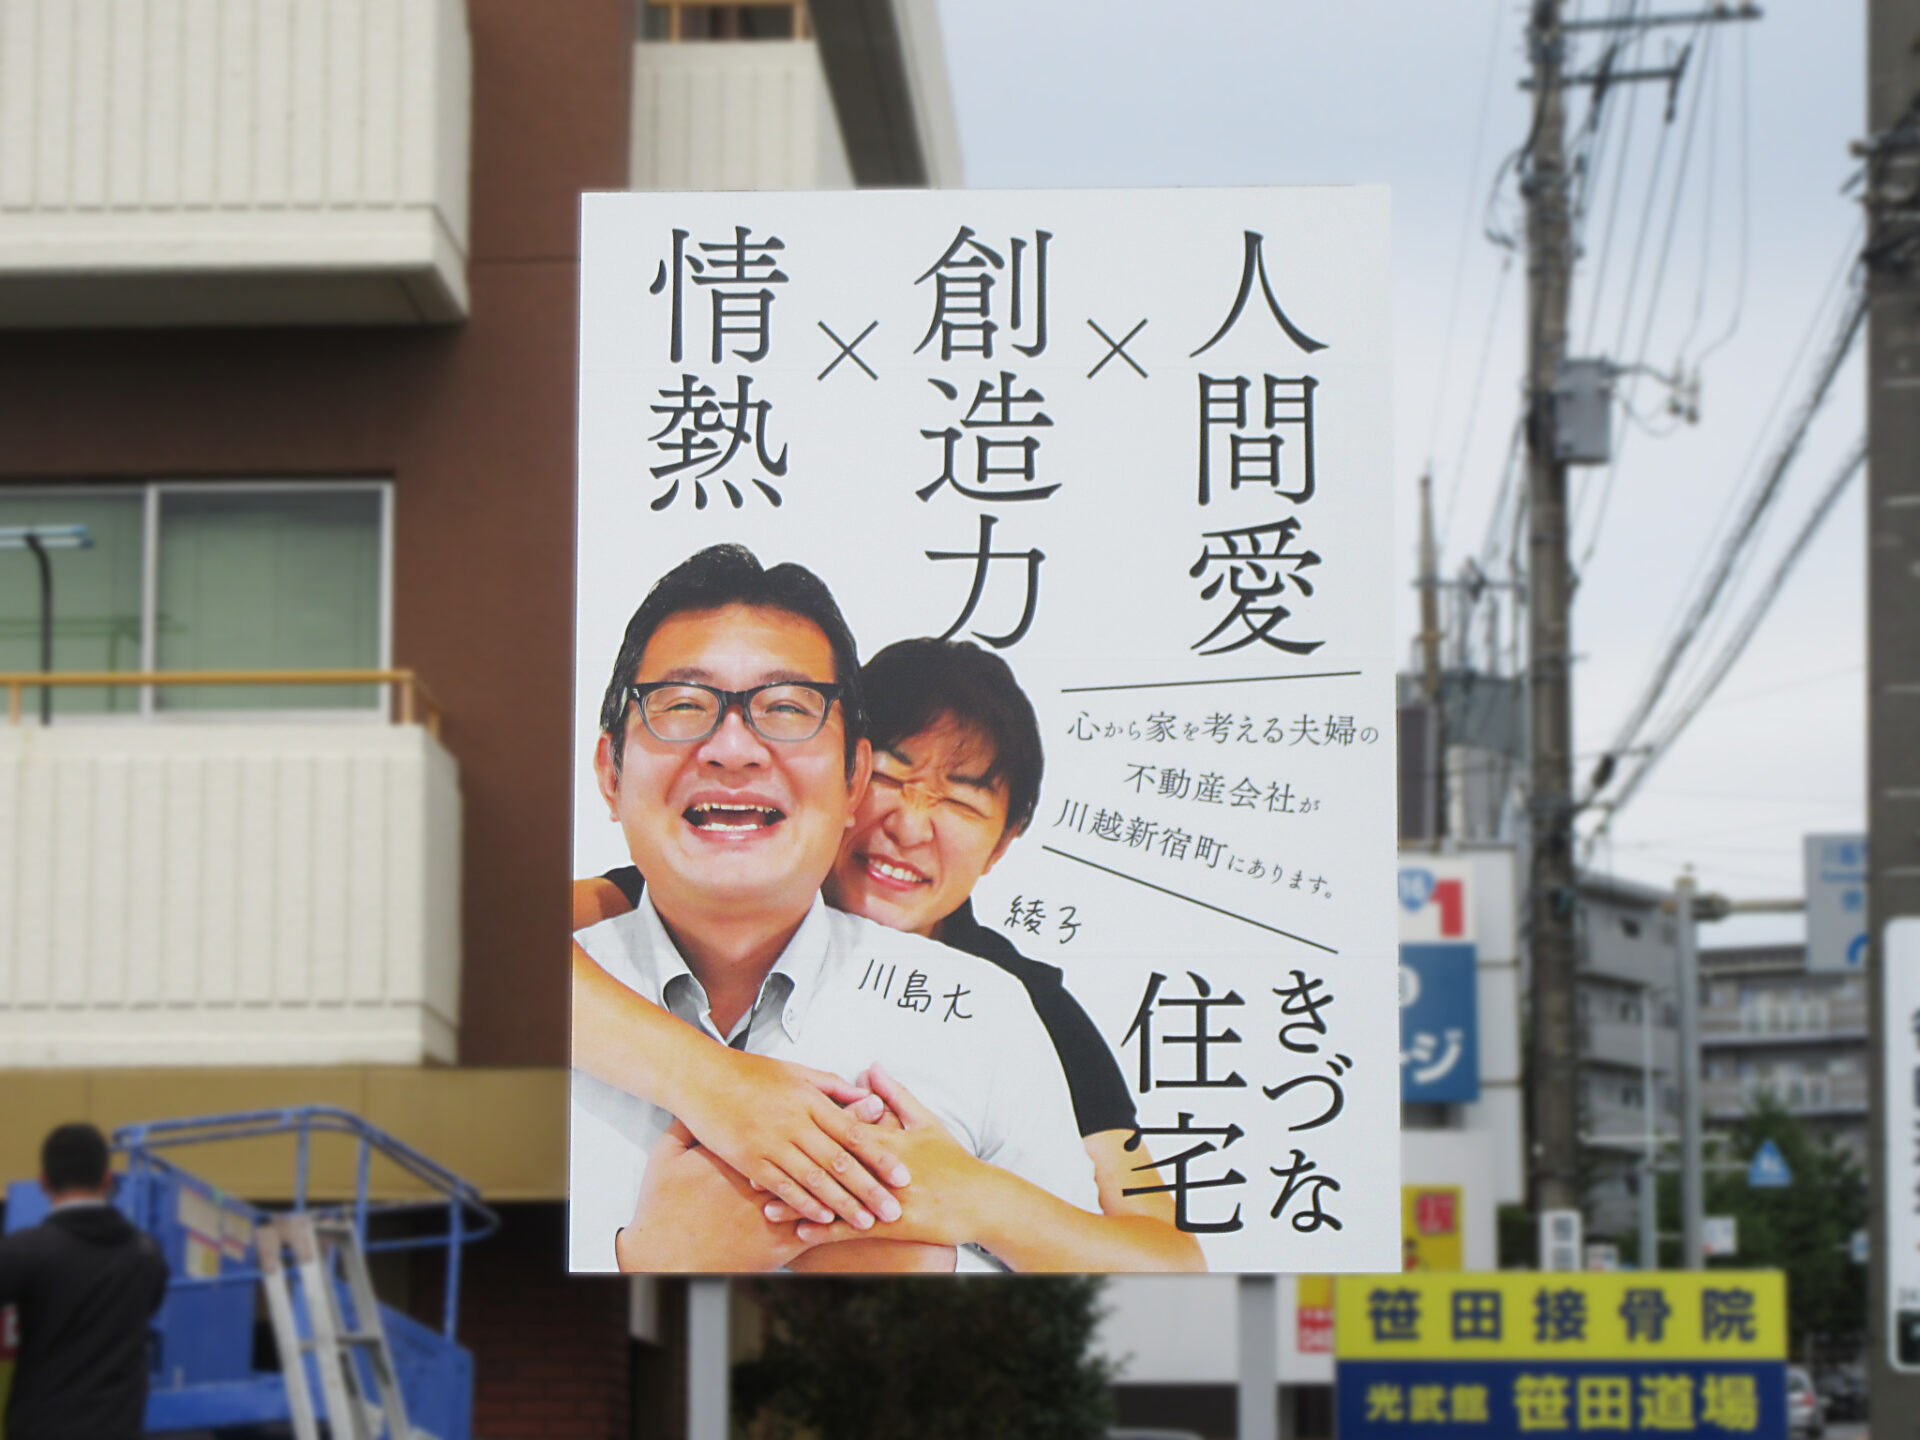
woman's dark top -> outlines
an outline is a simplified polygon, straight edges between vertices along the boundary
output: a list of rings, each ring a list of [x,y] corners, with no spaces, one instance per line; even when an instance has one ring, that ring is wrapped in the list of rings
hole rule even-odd
[[[1133,1101],[1115,1058],[1089,1016],[1065,987],[1060,969],[1025,957],[1003,936],[976,921],[969,900],[947,917],[941,928],[941,942],[994,964],[1021,981],[1055,1048],[1069,1086],[1079,1131],[1084,1136],[1117,1129],[1133,1130],[1137,1123]],[[636,867],[628,866],[606,872],[604,878],[616,886],[634,909],[639,907],[645,883]]]

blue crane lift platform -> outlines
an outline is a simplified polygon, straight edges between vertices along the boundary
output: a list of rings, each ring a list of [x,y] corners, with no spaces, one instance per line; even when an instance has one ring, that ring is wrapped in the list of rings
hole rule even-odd
[[[500,1221],[471,1184],[411,1146],[342,1108],[310,1106],[164,1120],[120,1127],[111,1139],[125,1166],[113,1203],[160,1244],[173,1275],[154,1324],[147,1430],[151,1436],[205,1431],[237,1438],[259,1430],[300,1435],[324,1419],[332,1436],[370,1435],[392,1440],[471,1440],[473,1358],[455,1339],[463,1246],[496,1231]],[[291,1208],[269,1209],[224,1193],[170,1158],[184,1147],[292,1137],[294,1171]],[[444,1252],[443,1324],[436,1330],[374,1299],[366,1282],[366,1256],[414,1249]],[[349,1201],[316,1205],[309,1196],[315,1137],[343,1136],[354,1145],[355,1188]],[[344,1419],[329,1413],[341,1396],[380,1396],[383,1376],[397,1379],[410,1436],[396,1436],[370,1403],[350,1399]],[[8,1233],[43,1219],[48,1201],[34,1180],[9,1185],[5,1220]],[[369,1191],[376,1157],[392,1165],[429,1198],[373,1201]],[[278,1369],[255,1369],[256,1317],[263,1294],[274,1312]],[[281,1264],[282,1235],[327,1237],[306,1266]],[[320,1275],[333,1294],[306,1293]]]

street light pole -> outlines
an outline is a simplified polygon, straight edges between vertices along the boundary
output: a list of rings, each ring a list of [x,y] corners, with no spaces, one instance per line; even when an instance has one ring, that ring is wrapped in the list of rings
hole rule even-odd
[[[1652,1016],[1654,989],[1648,985],[1642,987],[1640,1000],[1642,1079],[1643,1145],[1639,1176],[1638,1237],[1639,1269],[1649,1271],[1659,1269],[1657,1214],[1657,1148],[1654,1099],[1656,1092]]]
[[[40,586],[40,669],[43,674],[52,674],[52,584],[50,563],[43,543],[36,533],[29,531],[23,538],[25,546],[34,556],[37,562]],[[41,723],[43,727],[51,725],[52,687],[43,685],[41,689]]]
[[[50,676],[53,671],[52,656],[53,599],[51,567],[47,551],[51,548],[90,548],[93,542],[90,533],[85,525],[0,527],[0,549],[26,548],[34,555],[38,567],[40,598],[40,672]],[[44,684],[41,688],[41,722],[44,727],[50,725],[52,716],[52,687]]]
[[[1702,1100],[1701,1096],[1699,990],[1696,938],[1695,880],[1690,873],[1682,875],[1676,883],[1675,908],[1678,931],[1678,1002],[1680,1025],[1680,1053],[1679,1060],[1682,1138],[1682,1253],[1680,1269],[1695,1270],[1704,1268],[1703,1241]]]

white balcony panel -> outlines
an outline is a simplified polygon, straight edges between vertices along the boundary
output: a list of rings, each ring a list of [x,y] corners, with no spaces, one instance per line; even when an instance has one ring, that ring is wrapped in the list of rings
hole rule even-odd
[[[852,188],[852,175],[814,40],[756,41],[644,42],[636,45],[631,143],[631,187],[637,190],[825,190]]]
[[[0,0],[0,327],[451,322],[465,316],[471,63],[463,0]]]
[[[460,800],[455,762],[423,727],[240,722],[0,726],[0,1067],[417,1063],[456,1059],[458,1025]]]
[[[1580,1053],[1582,1059],[1619,1066],[1637,1072],[1647,1060],[1642,1026],[1638,1021],[1590,1020],[1579,1023]],[[1652,1033],[1651,1063],[1656,1070],[1671,1073],[1674,1062],[1674,1035],[1672,1030],[1655,1024]]]

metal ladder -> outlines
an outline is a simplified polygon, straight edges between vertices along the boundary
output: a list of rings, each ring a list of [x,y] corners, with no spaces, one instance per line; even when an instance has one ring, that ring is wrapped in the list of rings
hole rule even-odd
[[[320,1219],[306,1213],[291,1213],[259,1225],[256,1236],[260,1269],[287,1392],[295,1440],[321,1440],[304,1360],[311,1354],[318,1372],[331,1440],[413,1440],[390,1346],[382,1325],[363,1253],[351,1221]],[[311,1339],[301,1337],[287,1273],[297,1274]],[[342,1313],[334,1273],[336,1257],[351,1297],[355,1325],[350,1327]],[[375,1394],[368,1396],[356,1355],[365,1355]]]

